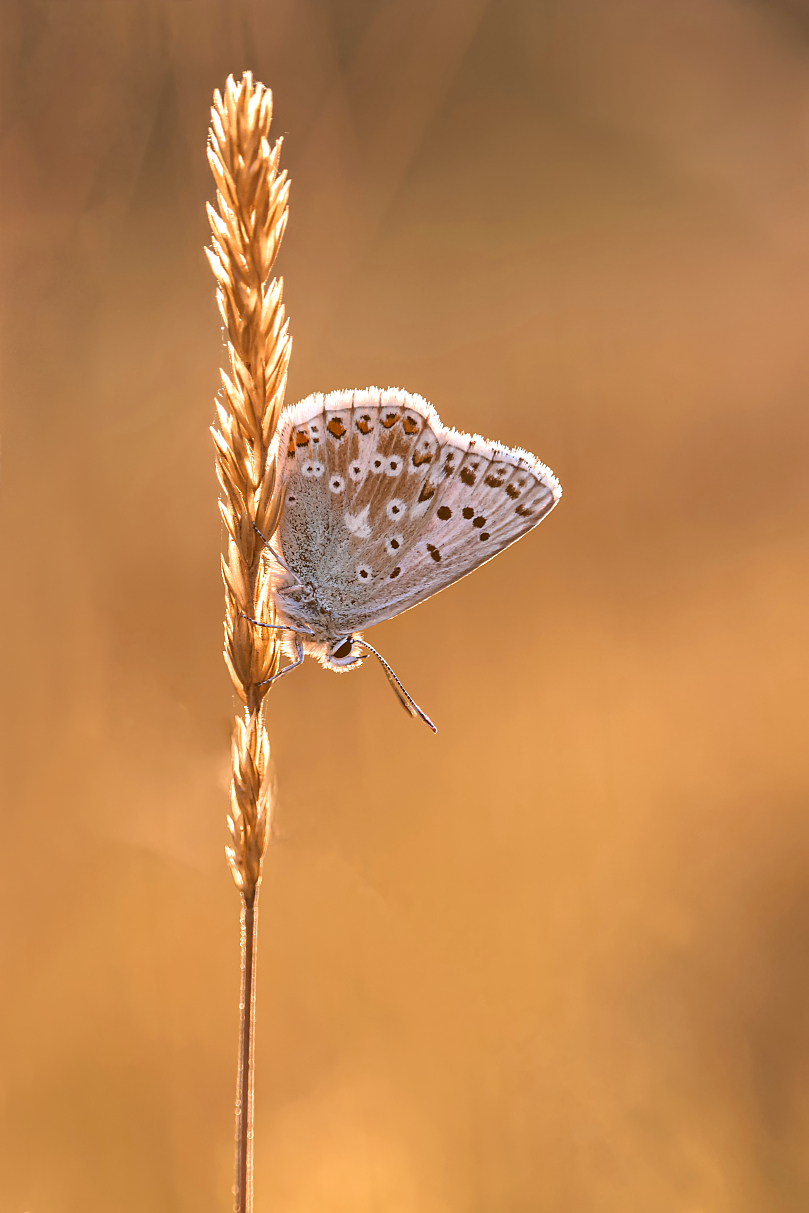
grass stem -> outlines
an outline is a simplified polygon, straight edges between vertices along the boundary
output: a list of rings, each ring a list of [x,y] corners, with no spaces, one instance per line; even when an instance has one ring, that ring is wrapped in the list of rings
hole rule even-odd
[[[234,1198],[234,1213],[252,1213],[253,1199],[253,1135],[256,943],[258,921],[258,893],[241,895],[241,987],[239,1008],[240,1020],[236,1107],[236,1154]]]
[[[207,156],[217,186],[216,207],[207,207],[213,241],[207,253],[217,284],[217,302],[227,333],[228,365],[222,372],[223,389],[213,430],[222,517],[228,532],[227,555],[221,560],[225,589],[225,661],[244,709],[234,722],[227,859],[241,898],[241,997],[236,1122],[235,1213],[251,1213],[253,1196],[253,1112],[256,938],[258,894],[270,828],[273,794],[272,761],[263,705],[271,680],[280,665],[280,642],[274,627],[256,627],[254,620],[273,625],[271,583],[265,556],[265,540],[273,536],[280,508],[275,489],[275,468],[268,455],[284,399],[291,344],[284,310],[282,282],[269,278],[286,225],[289,182],[279,167],[282,140],[269,144],[273,95],[247,71],[239,82],[229,77],[222,95],[215,90]]]

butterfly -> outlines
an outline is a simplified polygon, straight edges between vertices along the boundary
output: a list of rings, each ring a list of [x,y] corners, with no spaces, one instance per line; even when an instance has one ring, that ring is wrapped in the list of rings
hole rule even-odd
[[[355,669],[370,653],[379,659],[403,707],[435,730],[433,723],[411,698],[385,659],[357,633],[415,606],[474,570],[538,525],[559,501],[562,489],[552,472],[528,452],[444,427],[431,403],[403,390],[370,388],[312,395],[282,411],[269,456],[274,463],[281,502],[279,522],[271,542],[264,540],[273,565],[272,604],[277,623],[260,625],[280,629],[283,650],[292,660],[270,682],[300,666],[307,654],[335,672]]]

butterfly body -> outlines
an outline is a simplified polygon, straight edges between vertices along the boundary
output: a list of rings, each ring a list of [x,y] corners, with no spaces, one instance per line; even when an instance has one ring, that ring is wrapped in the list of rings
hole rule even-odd
[[[298,664],[306,652],[333,669],[352,668],[364,658],[354,641],[355,633],[405,611],[471,572],[535,527],[556,505],[562,491],[553,473],[530,453],[445,427],[428,401],[400,389],[372,389],[313,395],[283,411],[269,457],[275,461],[277,492],[282,496],[279,523],[273,541],[280,560],[272,599],[279,623],[293,629],[284,646],[298,654]]]

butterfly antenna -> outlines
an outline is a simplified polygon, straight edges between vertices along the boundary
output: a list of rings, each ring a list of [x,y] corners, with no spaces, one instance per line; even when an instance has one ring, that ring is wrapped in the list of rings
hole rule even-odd
[[[419,718],[426,723],[433,733],[437,733],[437,728],[426,714],[419,707],[408,693],[391,667],[378,651],[366,641],[354,637],[354,643],[363,647],[375,656],[381,664],[398,699],[410,716]]]

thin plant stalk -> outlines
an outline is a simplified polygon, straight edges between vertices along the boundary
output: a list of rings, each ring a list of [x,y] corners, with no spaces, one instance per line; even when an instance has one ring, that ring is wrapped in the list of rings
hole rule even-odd
[[[254,1053],[256,942],[258,919],[258,889],[252,897],[242,895],[241,916],[241,970],[239,1051],[237,1074],[235,1182],[234,1191],[236,1198],[235,1209],[252,1209],[253,1147]]]
[[[268,454],[283,403],[291,345],[282,299],[282,281],[269,278],[286,225],[289,185],[286,174],[278,169],[282,141],[268,142],[273,105],[271,92],[246,73],[238,83],[229,76],[223,95],[215,91],[207,153],[217,188],[216,208],[208,207],[213,243],[208,255],[217,283],[217,301],[227,334],[228,367],[222,373],[223,390],[213,431],[221,495],[219,505],[228,532],[227,553],[222,559],[226,609],[224,658],[244,709],[234,722],[227,859],[241,898],[241,988],[236,1120],[236,1162],[234,1213],[252,1213],[253,1084],[255,1025],[255,971],[259,889],[271,818],[273,786],[270,747],[265,718],[266,681],[280,668],[280,649],[276,631],[253,625],[251,618],[272,622],[271,584],[262,536],[269,539],[277,524],[279,504],[274,495],[275,473]]]

